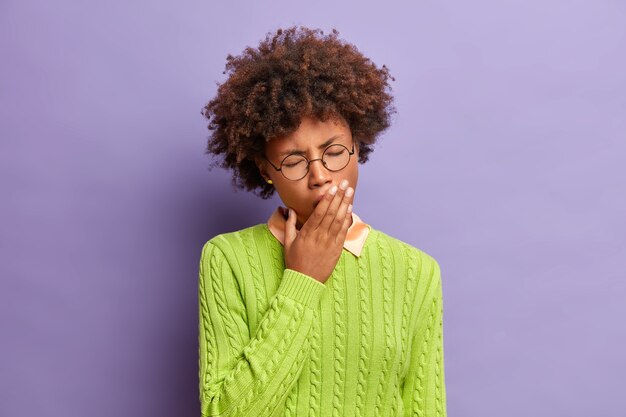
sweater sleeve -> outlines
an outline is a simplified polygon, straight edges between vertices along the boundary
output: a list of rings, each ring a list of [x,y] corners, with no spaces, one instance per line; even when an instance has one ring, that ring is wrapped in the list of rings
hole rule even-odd
[[[444,373],[443,346],[443,313],[442,290],[439,265],[436,260],[428,257],[430,268],[425,269],[426,278],[430,280],[427,293],[418,313],[417,327],[412,340],[410,361],[407,375],[404,382],[402,395],[406,417],[446,417],[446,393]]]
[[[308,336],[312,325],[314,310],[326,286],[312,277],[290,269],[284,269],[282,280],[271,300],[268,309],[262,318],[254,335],[250,335],[245,306],[236,278],[223,252],[210,240],[203,248],[199,268],[198,296],[199,300],[199,390],[202,416],[268,416],[283,402],[299,376],[309,351]]]

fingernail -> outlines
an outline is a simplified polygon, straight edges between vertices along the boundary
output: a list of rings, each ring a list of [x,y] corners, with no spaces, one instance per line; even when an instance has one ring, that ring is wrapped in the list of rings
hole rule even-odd
[[[348,181],[344,179],[344,180],[341,181],[339,187],[343,190],[345,190],[348,185]]]
[[[354,205],[350,204],[347,209],[347,210],[349,214],[352,210],[353,206]]]
[[[336,187],[335,185],[330,188],[329,192],[331,195],[335,195],[337,191],[337,185]]]
[[[354,190],[351,186],[350,189],[349,187],[345,193],[346,196],[348,197],[352,196],[353,192],[354,194]]]

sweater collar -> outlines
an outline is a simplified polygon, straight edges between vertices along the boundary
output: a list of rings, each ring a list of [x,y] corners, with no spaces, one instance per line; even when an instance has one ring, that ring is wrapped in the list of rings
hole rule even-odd
[[[371,229],[371,226],[365,223],[352,211],[352,223],[347,232],[343,247],[358,257],[361,253],[367,237]],[[277,207],[270,217],[267,222],[268,227],[272,234],[284,245],[284,229],[286,221],[282,213],[282,207]]]

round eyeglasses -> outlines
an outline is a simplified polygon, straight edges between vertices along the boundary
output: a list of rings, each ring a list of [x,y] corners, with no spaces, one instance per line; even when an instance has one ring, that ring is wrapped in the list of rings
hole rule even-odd
[[[296,181],[305,177],[309,171],[310,164],[314,161],[320,160],[326,169],[333,171],[340,171],[348,165],[350,158],[354,153],[354,140],[352,143],[352,150],[350,151],[344,145],[336,144],[331,145],[325,149],[321,158],[310,160],[303,155],[299,154],[291,154],[286,156],[281,162],[280,168],[276,167],[270,160],[264,157],[276,171],[280,171],[285,178],[289,180]]]

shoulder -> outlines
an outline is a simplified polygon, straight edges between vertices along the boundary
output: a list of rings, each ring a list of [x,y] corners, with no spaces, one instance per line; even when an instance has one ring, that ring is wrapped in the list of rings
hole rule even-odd
[[[218,234],[204,243],[201,253],[201,258],[204,259],[211,256],[221,256],[228,258],[236,255],[246,248],[244,247],[251,243],[257,243],[266,237],[267,233],[267,228],[266,224],[261,223],[240,230]]]
[[[430,275],[436,279],[439,279],[440,273],[440,269],[438,261],[432,255],[421,249],[399,239],[391,236],[377,229],[371,229],[374,231],[378,245],[381,251],[388,251],[393,253],[394,258],[399,257],[405,262],[409,268],[417,270],[419,276]]]

